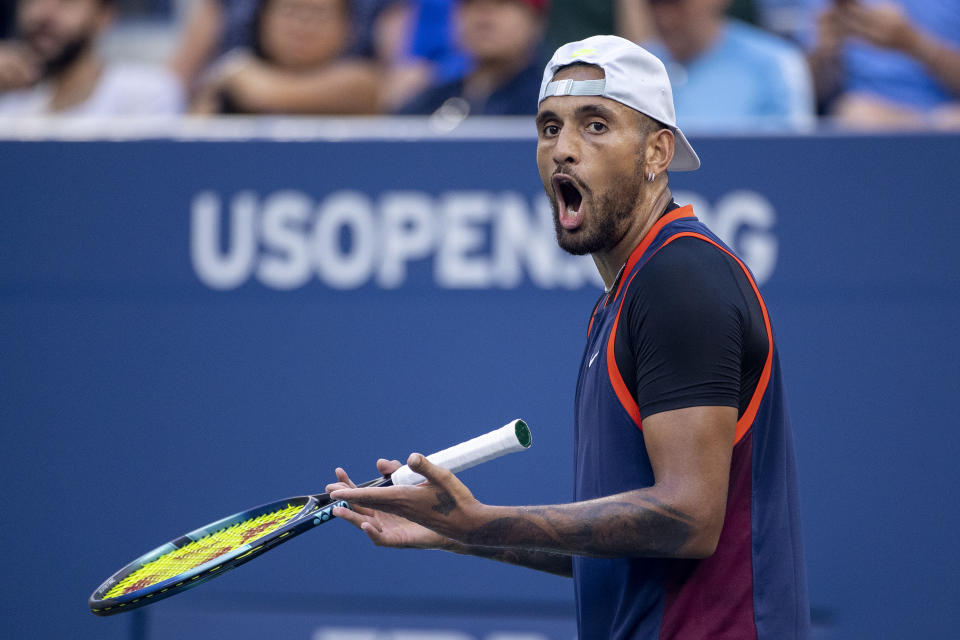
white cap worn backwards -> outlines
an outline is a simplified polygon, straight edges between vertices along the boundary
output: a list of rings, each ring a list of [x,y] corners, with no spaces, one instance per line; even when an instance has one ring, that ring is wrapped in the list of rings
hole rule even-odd
[[[642,113],[670,128],[675,134],[675,152],[669,170],[690,171],[700,168],[700,160],[685,136],[677,126],[671,86],[663,63],[651,53],[626,39],[610,35],[599,35],[561,46],[546,65],[540,91],[538,103],[551,96],[601,96],[617,101]],[[595,65],[603,69],[605,78],[596,80],[551,80],[560,68],[577,62]]]

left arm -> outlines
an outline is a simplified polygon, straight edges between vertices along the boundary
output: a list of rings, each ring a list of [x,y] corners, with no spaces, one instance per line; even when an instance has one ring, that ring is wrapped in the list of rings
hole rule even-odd
[[[202,93],[226,93],[241,110],[247,113],[322,114],[371,114],[377,111],[381,73],[375,64],[358,60],[347,60],[333,63],[321,69],[301,72],[291,72],[271,66],[250,56],[230,61],[203,88]]]
[[[338,490],[332,496],[350,503],[399,515],[467,546],[496,547],[602,557],[645,556],[701,558],[713,554],[722,529],[737,411],[735,407],[689,407],[655,414],[644,419],[644,436],[655,477],[655,485],[589,501],[549,506],[491,506],[480,503],[452,473],[435,466],[418,454],[411,455],[408,465],[429,480],[420,486]]]

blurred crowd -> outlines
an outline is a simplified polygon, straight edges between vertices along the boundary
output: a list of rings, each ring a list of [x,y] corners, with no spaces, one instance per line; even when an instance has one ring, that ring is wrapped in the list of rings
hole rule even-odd
[[[101,43],[143,0],[0,0],[0,118],[52,114],[97,116],[203,114],[440,114],[455,121],[472,115],[522,115],[535,113],[543,65],[558,45],[599,33],[617,33],[645,46],[663,60],[673,83],[679,123],[687,130],[808,130],[819,122],[852,129],[960,128],[960,0],[695,0],[191,0],[176,12],[166,5],[172,42],[166,59],[147,63],[105,55]]]

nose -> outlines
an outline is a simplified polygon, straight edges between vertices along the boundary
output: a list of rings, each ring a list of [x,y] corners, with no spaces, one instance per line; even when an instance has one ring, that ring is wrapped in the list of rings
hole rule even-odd
[[[579,163],[580,151],[579,138],[576,134],[575,130],[569,127],[563,127],[558,135],[553,150],[553,159],[557,166],[568,165],[575,165]]]

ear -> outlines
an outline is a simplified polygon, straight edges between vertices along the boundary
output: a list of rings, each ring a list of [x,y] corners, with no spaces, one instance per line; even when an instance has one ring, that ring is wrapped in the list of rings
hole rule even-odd
[[[646,168],[648,172],[652,172],[658,175],[666,171],[673,157],[674,152],[675,138],[673,133],[670,129],[663,128],[652,133],[647,136],[645,155]]]

